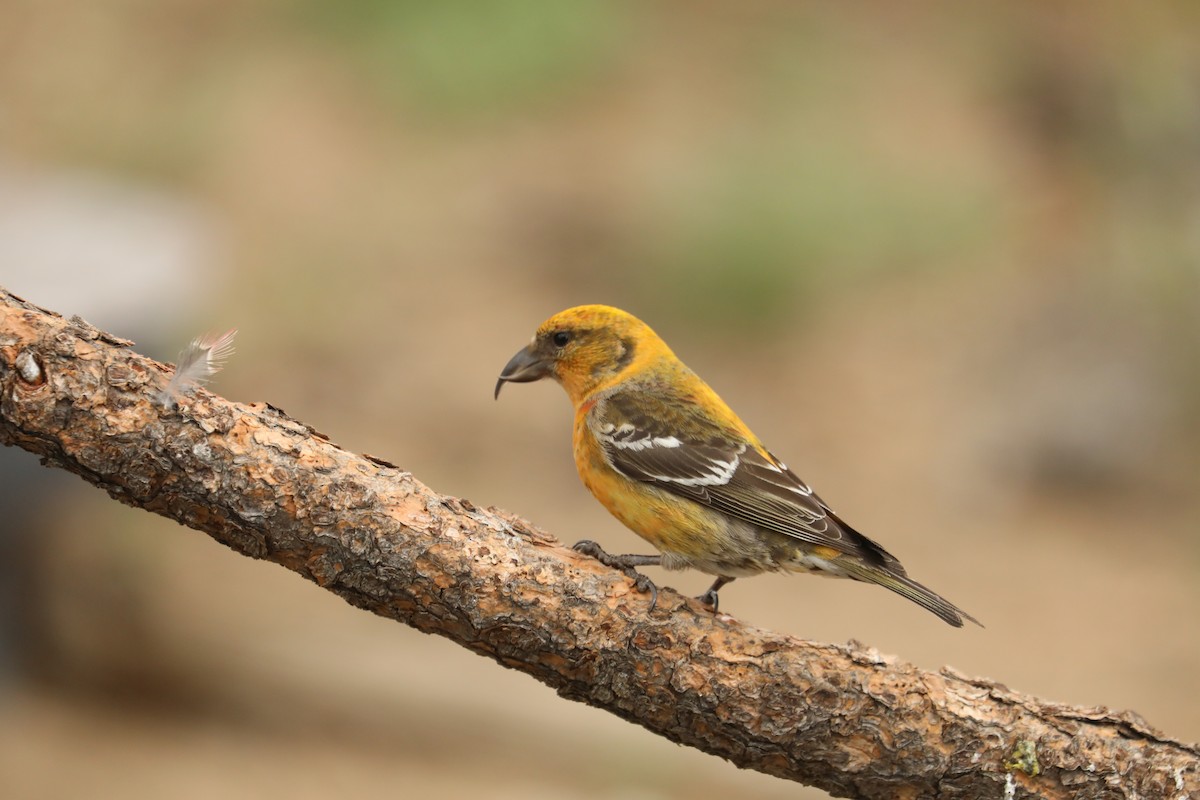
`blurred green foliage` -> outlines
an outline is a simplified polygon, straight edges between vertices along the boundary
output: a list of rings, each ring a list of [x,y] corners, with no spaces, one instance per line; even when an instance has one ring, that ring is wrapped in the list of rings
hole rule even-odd
[[[323,0],[300,0],[295,9],[297,19],[310,31],[337,43],[347,57],[359,64],[365,76],[395,103],[470,123],[563,96],[612,62],[622,18],[622,4],[595,0],[577,0],[567,3],[550,0],[510,0],[501,4],[482,0],[361,0],[336,4]]]
[[[863,157],[862,141],[820,140],[800,149],[743,142],[744,151],[698,166],[698,181],[675,186],[659,201],[660,229],[641,255],[634,273],[643,292],[664,301],[672,311],[711,326],[753,332],[783,324],[792,324],[827,292],[882,277],[947,265],[957,256],[972,253],[999,234],[1004,218],[997,190],[977,176],[896,171],[884,162]]]
[[[1055,8],[992,6],[898,14],[879,4],[856,8],[770,3],[754,6],[538,0],[491,3],[474,0],[281,0],[263,4],[60,0],[56,13],[27,0],[15,5],[0,39],[11,150],[184,185],[190,191],[255,195],[256,212],[289,227],[272,233],[257,219],[262,269],[316,275],[327,261],[354,262],[349,249],[388,253],[396,244],[387,237],[445,186],[440,203],[486,189],[505,196],[506,214],[543,217],[510,224],[587,228],[572,244],[523,253],[525,269],[555,277],[564,295],[591,288],[596,298],[656,309],[701,327],[748,332],[789,324],[840,292],[926,270],[974,269],[1031,258],[1035,268],[1077,270],[1119,304],[1128,296],[1162,313],[1190,364],[1199,354],[1200,239],[1192,232],[1200,209],[1200,59],[1191,34],[1200,13],[1185,4],[1148,4],[1135,19],[1115,3],[1101,3],[1087,21]],[[414,178],[431,145],[475,158],[473,169],[436,168]],[[329,209],[300,203],[321,225],[280,210],[300,195],[328,191]],[[572,180],[602,200],[575,208]],[[298,269],[294,253],[329,254]],[[543,235],[561,242],[577,235],[568,229]],[[522,207],[520,193],[547,193]]]

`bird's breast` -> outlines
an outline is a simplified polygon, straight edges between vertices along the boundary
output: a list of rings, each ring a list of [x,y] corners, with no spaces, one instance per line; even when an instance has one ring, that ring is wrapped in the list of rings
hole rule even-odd
[[[616,470],[608,461],[601,445],[588,427],[586,417],[577,418],[574,434],[574,452],[577,469],[585,486],[607,510],[623,524],[670,558],[668,562],[678,567],[692,567],[716,574],[736,574],[714,568],[717,564],[737,565],[737,574],[750,574],[773,568],[763,561],[767,555],[760,539],[752,535],[748,526],[735,523],[724,514],[645,482],[630,479]]]

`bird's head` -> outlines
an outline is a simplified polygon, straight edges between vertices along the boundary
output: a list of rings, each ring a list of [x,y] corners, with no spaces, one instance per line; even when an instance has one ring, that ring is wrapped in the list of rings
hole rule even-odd
[[[571,308],[554,315],[540,325],[529,344],[513,356],[501,372],[494,391],[497,398],[504,382],[530,382],[551,376],[563,386],[575,404],[597,388],[617,377],[638,360],[671,352],[648,325],[625,311],[605,305],[585,305]]]

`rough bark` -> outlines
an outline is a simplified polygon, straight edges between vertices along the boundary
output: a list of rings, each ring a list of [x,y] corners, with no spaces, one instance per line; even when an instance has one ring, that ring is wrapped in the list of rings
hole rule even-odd
[[[435,634],[539,679],[562,695],[612,712],[660,735],[759,771],[823,788],[834,795],[865,798],[1179,798],[1200,796],[1200,751],[1167,737],[1133,714],[1050,703],[947,669],[928,673],[864,647],[804,642],[710,614],[694,601],[662,589],[655,612],[624,575],[576,553],[520,518],[436,493],[396,465],[348,452],[266,403],[237,404],[201,390],[169,410],[155,398],[170,376],[169,368],[130,350],[131,343],[27,303],[0,288],[0,441],[38,453],[46,464],[72,471],[122,502],[174,519],[246,555],[284,565],[361,608]]]

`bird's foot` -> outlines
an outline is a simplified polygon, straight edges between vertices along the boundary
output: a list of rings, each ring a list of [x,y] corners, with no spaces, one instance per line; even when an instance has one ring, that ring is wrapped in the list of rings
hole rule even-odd
[[[726,577],[722,576],[717,578],[709,589],[703,594],[697,597],[700,602],[711,610],[715,615],[718,611],[718,603],[719,605],[718,591],[725,585],[733,581],[733,577]]]
[[[572,546],[575,551],[594,557],[604,565],[621,571],[633,581],[639,592],[651,594],[649,611],[653,612],[657,603],[657,588],[650,578],[636,570],[636,566],[661,566],[661,555],[608,554],[597,542],[590,540],[583,540]]]

